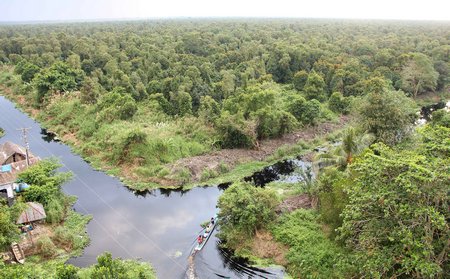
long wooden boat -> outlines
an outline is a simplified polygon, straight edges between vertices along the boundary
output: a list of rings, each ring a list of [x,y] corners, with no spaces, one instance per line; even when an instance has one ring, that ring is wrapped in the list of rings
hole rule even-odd
[[[11,248],[14,255],[16,259],[16,261],[20,263],[20,264],[24,264],[25,260],[25,256],[23,251],[21,247],[16,243],[15,242],[11,244]]]
[[[206,243],[209,239],[217,224],[218,218],[217,214],[213,217],[214,219],[214,223],[210,223],[208,224],[209,230],[209,234],[208,232],[206,238],[204,238],[202,242],[197,244],[197,245],[194,249],[194,253],[203,249],[203,248],[206,244]],[[205,231],[206,233],[206,228]]]

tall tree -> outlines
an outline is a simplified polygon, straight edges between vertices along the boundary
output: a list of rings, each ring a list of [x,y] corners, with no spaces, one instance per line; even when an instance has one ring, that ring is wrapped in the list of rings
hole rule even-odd
[[[433,64],[430,58],[424,54],[420,53],[413,53],[410,59],[402,69],[401,74],[402,85],[402,89],[416,97],[418,94],[426,92],[428,90],[433,92],[436,88],[439,75],[437,71],[434,69]]]

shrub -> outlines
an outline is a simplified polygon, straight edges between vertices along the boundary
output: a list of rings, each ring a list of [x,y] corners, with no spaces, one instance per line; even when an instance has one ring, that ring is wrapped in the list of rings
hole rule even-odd
[[[245,239],[254,235],[256,230],[266,228],[275,218],[275,208],[278,204],[278,199],[276,194],[273,190],[256,187],[247,183],[235,183],[228,188],[220,197],[218,203],[219,213],[219,217],[221,228],[220,237],[226,241],[230,248],[235,248]]]
[[[241,114],[230,115],[228,112],[224,112],[218,120],[217,128],[221,137],[221,143],[222,147],[228,148],[245,147],[254,147],[256,142],[256,122],[249,120],[245,120]]]
[[[295,278],[350,278],[354,271],[349,259],[350,255],[332,241],[327,238],[321,228],[321,224],[319,223],[317,214],[313,210],[299,209],[289,214],[283,216],[279,222],[271,228],[276,239],[289,247],[289,251],[287,255],[289,273]]]
[[[330,110],[336,113],[345,114],[349,112],[350,103],[349,99],[343,96],[341,92],[335,92],[330,96],[328,104]]]
[[[57,249],[55,245],[52,241],[48,236],[43,236],[38,240],[36,244],[39,255],[40,254],[45,258],[51,258],[56,255],[57,251]]]

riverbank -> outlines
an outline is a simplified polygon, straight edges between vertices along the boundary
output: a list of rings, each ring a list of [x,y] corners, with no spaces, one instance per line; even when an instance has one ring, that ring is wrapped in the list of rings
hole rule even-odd
[[[133,141],[137,141],[134,137],[141,133],[137,130],[147,130],[147,117],[145,112],[137,113],[135,122],[136,132],[130,131],[130,123],[115,122],[110,125],[109,131],[104,129],[99,132],[106,135],[101,139],[97,137],[89,138],[82,136],[88,125],[84,121],[89,115],[82,115],[86,112],[80,109],[81,103],[68,95],[56,96],[45,111],[34,108],[32,94],[21,94],[24,86],[20,84],[20,78],[12,73],[12,68],[4,68],[1,74],[0,84],[0,91],[31,117],[38,120],[50,131],[84,158],[96,169],[105,171],[109,174],[118,177],[130,188],[138,191],[142,191],[156,188],[191,188],[197,185],[214,184],[232,181],[230,179],[240,178],[279,159],[299,154],[299,150],[303,151],[317,138],[341,129],[350,121],[348,116],[336,116],[329,113],[319,124],[312,126],[307,126],[277,138],[258,141],[257,147],[251,149],[245,148],[221,149],[216,147],[210,140],[215,141],[216,134],[195,117],[178,119],[173,123],[165,119],[163,130],[168,130],[162,134],[158,131],[157,142],[153,139],[145,144],[145,149],[154,148],[156,153],[152,156],[159,160],[149,165],[143,157],[145,152],[142,144],[123,146],[118,154],[115,150],[122,145],[123,137],[129,137],[132,133]],[[177,141],[174,136],[181,134],[193,133],[192,129],[200,134],[191,139],[191,135],[185,135],[185,143]],[[180,149],[179,154],[175,156],[168,155],[169,149]],[[73,127],[66,122],[78,121],[77,116],[82,121]],[[110,147],[102,148],[93,141],[103,142]],[[190,151],[183,151],[185,147]],[[90,135],[94,132],[90,129]]]

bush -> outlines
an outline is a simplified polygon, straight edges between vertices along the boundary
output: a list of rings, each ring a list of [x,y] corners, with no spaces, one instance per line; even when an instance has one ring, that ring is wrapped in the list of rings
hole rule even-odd
[[[46,221],[51,223],[54,224],[61,222],[63,220],[65,212],[65,207],[62,200],[54,198],[47,203],[47,204],[45,208],[46,212]]]
[[[318,216],[313,210],[299,209],[289,214],[283,216],[279,222],[273,226],[272,231],[276,239],[289,247],[289,251],[287,255],[288,267],[289,273],[295,278],[351,278],[354,271],[350,265],[349,254],[326,237],[321,228],[321,224],[318,223]]]
[[[438,125],[450,128],[450,112],[443,110],[445,109],[439,109],[441,110],[434,111],[432,114],[432,122],[430,122],[434,125]]]
[[[254,121],[249,120],[245,120],[241,114],[230,115],[228,112],[224,112],[218,120],[217,126],[221,139],[221,143],[222,147],[227,148],[248,147],[254,147],[256,142],[256,125]]]
[[[335,92],[330,96],[328,104],[330,110],[336,113],[342,114],[346,114],[349,113],[350,103],[349,99],[343,96],[341,92]]]
[[[278,204],[278,199],[276,194],[273,190],[256,187],[247,183],[235,183],[228,188],[219,198],[218,204],[219,212],[219,217],[221,228],[220,237],[226,241],[227,245],[231,248],[236,248],[241,244],[243,240],[247,239],[255,234],[256,230],[266,228],[275,218],[275,208]]]
[[[36,244],[38,252],[41,255],[45,258],[51,258],[57,254],[57,248],[50,238],[47,236],[43,236],[38,240]]]

